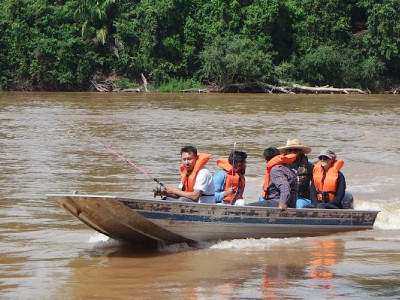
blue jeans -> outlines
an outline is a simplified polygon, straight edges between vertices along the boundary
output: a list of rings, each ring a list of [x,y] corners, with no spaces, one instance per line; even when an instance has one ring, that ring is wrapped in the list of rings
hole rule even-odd
[[[312,207],[312,203],[311,200],[303,198],[298,198],[296,202],[296,208],[299,209],[306,207]]]

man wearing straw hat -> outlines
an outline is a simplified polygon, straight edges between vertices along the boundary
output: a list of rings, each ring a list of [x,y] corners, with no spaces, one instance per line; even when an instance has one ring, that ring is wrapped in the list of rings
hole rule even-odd
[[[285,146],[279,147],[278,148],[281,153],[285,155],[293,153],[297,155],[296,161],[287,166],[294,171],[297,176],[298,184],[298,198],[296,204],[296,208],[311,207],[312,204],[310,198],[310,184],[312,180],[313,168],[313,164],[308,161],[306,154],[310,153],[312,150],[310,147],[302,145],[299,139],[295,139],[291,140],[289,138]]]

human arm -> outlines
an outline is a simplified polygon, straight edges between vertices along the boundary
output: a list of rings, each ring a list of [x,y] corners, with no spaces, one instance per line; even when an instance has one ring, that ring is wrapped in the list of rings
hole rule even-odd
[[[282,210],[286,210],[290,196],[290,193],[291,189],[289,181],[287,175],[283,166],[277,166],[272,168],[271,172],[270,181],[270,185],[274,185],[279,191],[279,208]]]
[[[184,197],[192,200],[196,202],[198,202],[202,192],[201,190],[194,189],[194,191],[193,192],[183,191],[181,189],[172,187],[170,186],[165,186],[163,190],[161,191],[162,195],[163,195],[174,198],[176,199],[180,197]]]
[[[337,185],[336,194],[334,198],[329,202],[340,208],[342,207],[342,201],[345,195],[346,184],[344,175],[340,172],[339,171],[338,176]]]
[[[176,198],[180,197],[184,197],[192,200],[196,202],[205,201],[211,201],[215,204],[215,198],[214,196],[215,190],[212,176],[208,169],[204,168],[199,170],[196,176],[193,188],[191,190],[193,191],[183,191],[180,189],[169,187],[167,187],[164,189],[167,196],[170,194]],[[212,202],[208,202],[206,203],[210,203]],[[204,195],[204,200],[203,198]]]
[[[200,170],[196,175],[195,182],[193,187],[193,191],[182,191],[182,182],[178,188],[174,188],[170,186],[165,186],[162,191],[162,195],[175,198],[184,197],[199,203],[201,196],[211,196],[214,203],[214,185],[212,176],[208,169],[204,168]]]
[[[215,188],[215,201],[218,203],[222,202],[222,201],[226,196],[224,193],[224,188],[226,180],[227,175],[226,171],[221,170],[215,174],[214,173],[213,180]]]
[[[310,199],[312,203],[313,208],[314,207],[318,207],[317,206],[319,202],[317,198],[317,193],[314,183],[314,182],[312,179],[310,186]]]

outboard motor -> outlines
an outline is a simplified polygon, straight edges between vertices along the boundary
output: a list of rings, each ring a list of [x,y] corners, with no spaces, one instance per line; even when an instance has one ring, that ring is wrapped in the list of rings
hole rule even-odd
[[[342,205],[343,209],[354,209],[354,200],[352,194],[346,192],[344,197],[342,201]]]

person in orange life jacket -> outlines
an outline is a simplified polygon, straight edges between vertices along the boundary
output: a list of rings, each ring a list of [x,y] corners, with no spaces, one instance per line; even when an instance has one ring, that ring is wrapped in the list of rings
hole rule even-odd
[[[297,175],[298,186],[297,190],[298,196],[297,194],[296,208],[312,207],[312,202],[310,196],[310,184],[311,184],[314,165],[308,161],[306,154],[311,152],[313,150],[309,147],[305,146],[301,144],[299,139],[295,139],[291,140],[287,140],[286,146],[278,147],[281,153],[285,155],[293,153],[297,155],[296,160],[288,165]]]
[[[217,164],[223,169],[215,174],[214,174],[213,178],[215,189],[215,197],[216,203],[219,203],[233,205],[244,205],[243,195],[245,187],[245,177],[247,153],[240,151],[234,151],[230,153],[228,160],[224,159],[218,159]]]
[[[178,188],[166,186],[161,190],[161,195],[173,198],[183,202],[215,203],[214,190],[214,185],[210,171],[205,166],[211,156],[210,154],[198,153],[196,148],[192,146],[186,146],[181,149],[181,154],[182,166],[180,167],[181,173],[181,182]]]
[[[273,146],[264,150],[264,156],[266,160],[267,168],[264,179],[263,189],[263,193],[258,202],[248,204],[248,205],[257,206],[278,207],[282,210],[286,210],[288,207],[295,208],[297,196],[297,178],[295,173],[287,166],[296,159],[296,154],[281,155],[279,150]]]
[[[319,161],[315,166],[313,172],[313,181],[311,185],[310,192],[311,199],[314,207],[328,209],[338,209],[342,208],[342,201],[345,195],[346,184],[344,175],[339,171],[342,167],[344,163],[343,160],[337,160],[336,155],[333,151],[326,149],[327,150],[322,150],[318,157]]]

